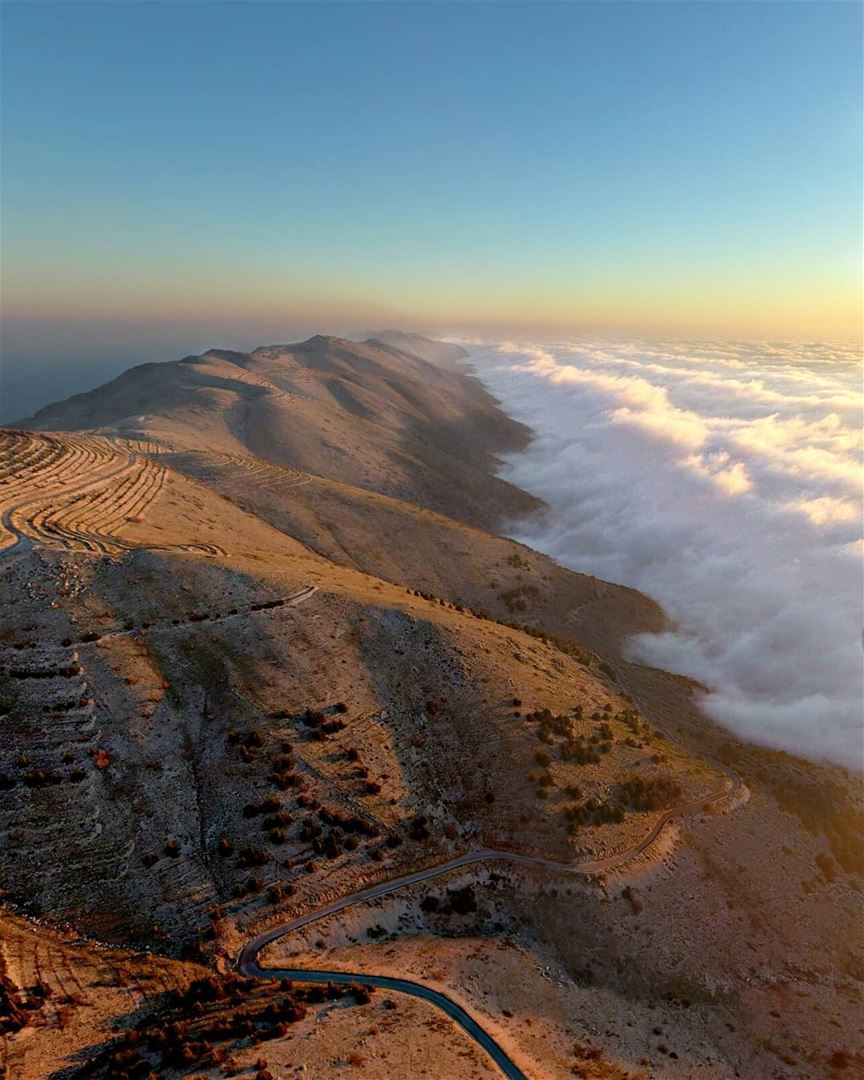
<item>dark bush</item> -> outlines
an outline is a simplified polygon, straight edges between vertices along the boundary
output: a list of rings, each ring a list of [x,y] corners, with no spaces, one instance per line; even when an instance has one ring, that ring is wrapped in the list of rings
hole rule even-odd
[[[472,886],[468,885],[460,889],[454,890],[448,890],[452,910],[457,914],[463,915],[477,911],[477,904],[475,895]]]
[[[427,825],[427,819],[424,817],[418,817],[411,822],[408,829],[408,834],[411,839],[420,842],[424,841],[429,839],[431,835]]]
[[[270,860],[271,856],[268,852],[260,848],[253,846],[248,846],[242,852],[239,859],[239,865],[244,868],[266,865]]]
[[[677,782],[667,777],[654,777],[650,778],[632,777],[623,782],[619,787],[618,796],[621,803],[638,811],[646,811],[671,808],[682,798],[682,789]]]

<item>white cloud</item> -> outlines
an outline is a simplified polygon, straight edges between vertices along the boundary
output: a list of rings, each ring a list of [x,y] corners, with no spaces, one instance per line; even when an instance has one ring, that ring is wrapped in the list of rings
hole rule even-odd
[[[513,535],[573,568],[637,587],[660,601],[674,621],[675,631],[632,640],[634,658],[692,675],[711,688],[704,707],[718,721],[751,740],[858,768],[864,767],[862,726],[861,407],[859,358],[855,351],[833,346],[557,342],[521,344],[473,348],[480,373],[508,411],[538,434],[529,450],[508,459],[504,475],[547,501],[549,514],[513,525]]]

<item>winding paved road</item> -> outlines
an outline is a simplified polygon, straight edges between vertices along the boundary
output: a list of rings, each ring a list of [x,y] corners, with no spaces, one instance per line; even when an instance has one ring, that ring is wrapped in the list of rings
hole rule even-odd
[[[261,978],[288,978],[298,981],[321,983],[331,981],[344,984],[359,982],[420,998],[440,1008],[488,1053],[508,1080],[529,1080],[491,1035],[459,1005],[447,996],[420,983],[405,979],[318,969],[282,968],[262,968],[257,961],[261,951],[273,942],[318,920],[336,914],[345,909],[476,863],[495,861],[584,876],[589,876],[619,867],[644,853],[674,818],[687,815],[738,793],[743,783],[735,771],[721,763],[712,761],[713,765],[725,774],[731,782],[722,789],[704,798],[696,799],[664,812],[642,840],[621,852],[599,859],[587,859],[564,863],[509,851],[487,848],[463,854],[452,859],[360,890],[264,932],[245,944],[238,958],[238,968],[245,976]]]
[[[243,970],[244,974],[251,977],[268,978],[285,978],[310,983],[361,984],[408,995],[422,999],[436,1006],[457,1023],[492,1059],[508,1080],[529,1080],[525,1073],[517,1066],[493,1037],[489,1035],[465,1009],[446,995],[422,984],[404,979],[384,976],[304,969],[279,969],[261,968],[251,961]]]

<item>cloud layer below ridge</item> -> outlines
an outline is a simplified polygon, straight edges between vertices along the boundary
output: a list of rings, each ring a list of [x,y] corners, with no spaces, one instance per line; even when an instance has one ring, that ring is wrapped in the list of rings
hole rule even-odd
[[[862,724],[861,406],[859,361],[855,350],[825,345],[559,343],[471,346],[481,376],[509,413],[533,428],[538,436],[528,450],[508,458],[503,475],[547,501],[549,512],[540,519],[516,523],[510,534],[570,567],[638,588],[660,602],[673,620],[674,631],[632,639],[632,658],[695,677],[710,689],[703,706],[719,722],[752,741],[860,769],[864,763]]]

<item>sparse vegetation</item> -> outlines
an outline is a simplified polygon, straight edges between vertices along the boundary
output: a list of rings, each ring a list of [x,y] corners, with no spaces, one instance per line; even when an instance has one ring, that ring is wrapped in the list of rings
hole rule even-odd
[[[297,986],[288,981],[261,982],[233,976],[211,975],[193,982],[185,991],[168,993],[156,1020],[133,1029],[111,1042],[86,1063],[74,1069],[74,1080],[105,1078],[124,1080],[151,1075],[157,1070],[218,1068],[225,1063],[230,1050],[287,1035],[291,1026],[304,1019],[310,1007],[339,1000],[365,1006],[370,1002],[373,990],[359,983]],[[255,1067],[257,1077],[267,1070],[260,1060]]]

